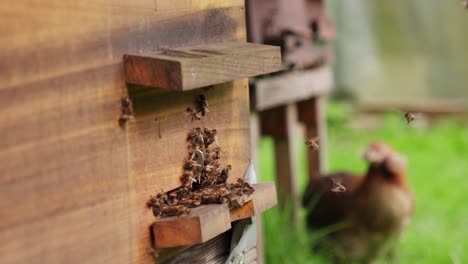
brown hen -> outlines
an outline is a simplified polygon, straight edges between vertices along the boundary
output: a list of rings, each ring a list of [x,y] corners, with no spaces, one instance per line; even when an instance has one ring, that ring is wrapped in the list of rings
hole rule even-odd
[[[320,249],[327,248],[339,262],[346,262],[357,261],[361,263],[371,263],[380,256],[392,255],[398,237],[403,229],[410,221],[414,205],[414,199],[409,187],[406,182],[406,158],[392,150],[388,145],[380,141],[370,144],[363,157],[370,163],[367,173],[363,176],[353,175],[342,172],[311,179],[303,198],[303,204],[308,209],[307,222],[308,228],[312,230],[321,230],[334,224],[337,230],[327,235],[319,244]],[[345,188],[345,192],[335,192],[333,187],[337,182]]]

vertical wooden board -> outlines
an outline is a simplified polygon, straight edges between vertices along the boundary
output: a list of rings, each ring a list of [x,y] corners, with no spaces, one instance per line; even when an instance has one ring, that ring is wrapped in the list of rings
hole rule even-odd
[[[0,130],[1,144],[0,157],[2,161],[0,168],[0,254],[3,258],[1,263],[29,263],[33,262],[56,263],[79,261],[83,263],[93,263],[113,260],[117,263],[126,263],[130,258],[130,252],[127,247],[130,234],[128,229],[130,216],[128,185],[126,135],[118,126],[116,121],[120,110],[120,96],[125,84],[113,85],[116,68],[105,67],[91,71],[72,73],[52,79],[25,84],[0,90],[1,115]],[[110,246],[119,251],[119,260],[114,259],[116,254],[110,250]],[[95,87],[100,87],[104,91],[97,91]],[[101,252],[95,249],[101,247]]]
[[[274,138],[275,150],[275,160],[277,188],[280,206],[284,208],[285,205],[288,201],[292,207],[293,219],[297,218],[299,206],[299,196],[297,182],[298,173],[297,162],[297,145],[295,141],[295,135],[297,135],[297,109],[295,104],[271,109],[261,113],[262,118],[261,122],[262,126],[262,134],[272,135]]]
[[[326,97],[318,97],[299,102],[298,105],[299,118],[300,122],[304,123],[306,131],[306,139],[312,139],[318,137],[319,151],[307,150],[309,178],[318,178],[326,169],[326,159],[327,155],[326,151],[327,147],[325,114],[325,109]]]
[[[222,152],[221,161],[222,165],[231,164],[233,168],[229,181],[233,182],[244,174],[250,162],[249,115],[248,87],[247,80],[244,79],[211,87],[184,92],[175,92],[163,93],[153,89],[137,89],[137,87],[130,87],[130,95],[133,100],[136,121],[127,125],[129,145],[129,167],[131,180],[133,216],[134,247],[141,249],[149,244],[149,228],[154,220],[151,210],[146,207],[146,203],[150,196],[162,191],[168,191],[180,186],[183,160],[188,154],[186,142],[187,130],[196,127],[216,128],[218,132],[218,139]],[[191,121],[185,110],[188,106],[194,107],[195,100],[199,94],[205,95],[209,104],[209,113],[199,121]],[[135,256],[136,262],[140,262],[150,257],[141,250],[134,250],[140,254]]]

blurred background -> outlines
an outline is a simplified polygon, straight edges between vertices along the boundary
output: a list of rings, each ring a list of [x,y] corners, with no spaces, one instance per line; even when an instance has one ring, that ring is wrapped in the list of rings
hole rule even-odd
[[[418,0],[414,1],[329,0],[323,1],[259,1],[249,1],[250,39],[257,42],[283,45],[283,59],[291,71],[303,71],[331,65],[333,70],[333,84],[322,106],[326,139],[321,138],[323,148],[320,172],[343,170],[364,174],[367,165],[360,157],[369,142],[378,139],[389,144],[408,158],[408,179],[416,198],[416,207],[412,221],[398,245],[396,263],[468,263],[468,180],[468,122],[466,111],[468,104],[468,36],[465,32],[468,25],[468,12],[459,1]],[[328,263],[327,258],[312,253],[310,249],[323,234],[306,232],[304,210],[300,209],[296,224],[290,225],[295,203],[291,202],[282,207],[276,207],[266,212],[263,218],[264,244],[266,263]],[[262,134],[259,140],[258,166],[262,181],[278,179],[278,144],[274,136]],[[310,158],[304,142],[306,137],[303,125],[298,124],[298,129],[293,131],[293,149],[296,153],[298,194],[302,194],[310,175]],[[312,65],[291,59],[292,49],[313,49],[319,62]],[[294,43],[292,48],[287,42],[266,38],[268,32],[275,32],[279,36],[298,36],[312,39],[311,45]],[[253,23],[260,15],[273,18],[260,29]],[[299,27],[291,21],[299,20],[306,13],[308,29]],[[408,125],[403,116],[408,111],[415,113],[416,120]],[[323,97],[320,93],[311,97]]]

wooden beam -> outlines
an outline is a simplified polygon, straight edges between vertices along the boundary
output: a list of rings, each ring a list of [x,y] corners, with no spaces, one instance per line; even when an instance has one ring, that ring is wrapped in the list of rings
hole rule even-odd
[[[281,56],[279,47],[249,43],[231,42],[229,43],[207,44],[207,45],[138,53],[128,54],[124,55],[124,64],[125,78],[128,83],[152,87],[156,87],[165,89],[183,91],[258,75],[277,71],[281,69]]]
[[[313,97],[322,96],[327,94],[331,91],[333,83],[333,76],[331,66],[324,66],[313,70],[295,71],[286,73],[267,78],[257,79],[255,82],[255,109],[260,111],[278,106],[309,99]]]
[[[254,184],[255,191],[253,195],[253,199],[240,208],[229,210],[226,204],[203,205],[192,209],[189,215],[178,217],[159,217],[153,224],[152,230],[156,248],[166,248],[193,245],[203,243],[224,232],[231,229],[231,222],[251,217],[272,207],[277,203],[275,184],[272,182],[268,183]]]

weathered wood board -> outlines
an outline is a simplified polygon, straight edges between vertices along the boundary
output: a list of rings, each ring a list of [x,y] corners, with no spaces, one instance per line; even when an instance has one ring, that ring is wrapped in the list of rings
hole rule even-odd
[[[154,259],[148,252],[150,245],[150,222],[155,219],[144,204],[150,193],[177,187],[180,163],[185,154],[184,138],[186,130],[192,125],[186,120],[183,111],[170,101],[176,95],[134,87],[127,88],[134,103],[136,121],[121,129],[117,123],[120,113],[120,98],[128,93],[123,74],[122,57],[128,53],[228,41],[245,41],[244,1],[222,1],[200,0],[193,1],[107,0],[90,1],[24,0],[0,3],[1,24],[0,29],[0,195],[0,254],[3,263],[153,263]],[[248,100],[247,80],[242,80],[214,88],[213,94],[219,94],[219,99],[210,99],[212,114],[203,121],[205,126],[219,128],[224,162],[233,164],[233,178],[242,175],[249,161]],[[177,96],[176,102],[185,105],[191,102],[198,91]],[[158,135],[158,125],[153,121],[156,116],[161,117],[161,139]],[[185,129],[175,130],[176,124],[185,124]]]
[[[274,107],[308,99],[315,97],[327,95],[331,90],[333,85],[333,74],[330,66],[324,66],[313,70],[299,71],[294,71],[271,77],[258,79],[255,82],[255,109],[259,111]]]
[[[127,82],[134,84],[145,86],[162,88],[172,90],[183,91],[221,83],[233,80],[256,76],[262,74],[278,71],[282,69],[281,56],[279,47],[250,43],[226,42],[206,45],[187,47],[175,49],[167,49],[157,52],[147,52],[124,55],[124,70]]]

